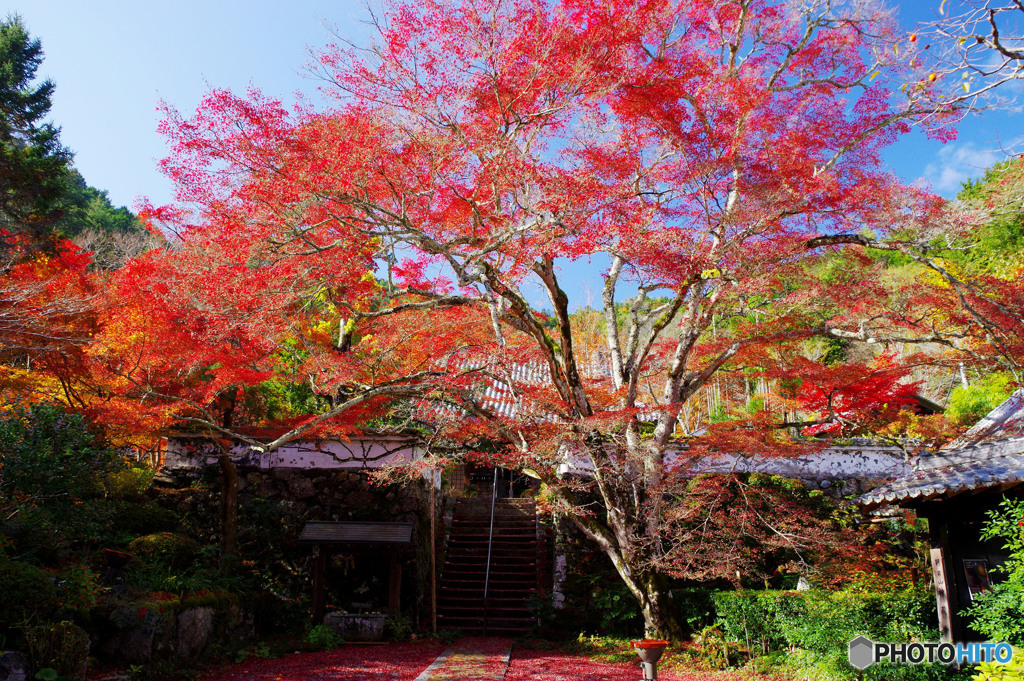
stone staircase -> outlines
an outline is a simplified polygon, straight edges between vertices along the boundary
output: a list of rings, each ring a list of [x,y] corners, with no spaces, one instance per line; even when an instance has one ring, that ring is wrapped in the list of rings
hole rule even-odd
[[[494,537],[492,550],[488,595],[485,603],[484,596],[491,500],[488,496],[474,499],[459,499],[455,507],[440,584],[437,615],[439,628],[458,629],[468,634],[492,636],[515,636],[527,633],[536,623],[529,610],[529,601],[536,593],[538,581],[537,563],[538,555],[536,505],[531,499],[496,499],[495,504]]]

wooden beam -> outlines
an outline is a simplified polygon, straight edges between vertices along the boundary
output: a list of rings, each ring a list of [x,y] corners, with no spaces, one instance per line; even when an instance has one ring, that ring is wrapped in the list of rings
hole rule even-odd
[[[392,549],[390,553],[389,590],[389,603],[388,607],[389,613],[392,617],[397,617],[400,613],[400,596],[402,573],[402,566],[398,559],[398,553],[396,549]]]

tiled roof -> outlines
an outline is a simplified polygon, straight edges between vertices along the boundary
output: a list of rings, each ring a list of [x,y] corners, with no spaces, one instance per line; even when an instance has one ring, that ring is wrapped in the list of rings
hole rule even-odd
[[[875,489],[857,499],[858,503],[867,507],[925,501],[966,491],[976,490],[1003,484],[1024,483],[1024,388],[1016,392],[960,438],[936,454],[921,456],[916,462],[914,472]]]
[[[403,522],[351,522],[311,521],[306,523],[299,538],[299,543],[304,544],[367,545],[382,545],[391,546],[408,545],[412,543],[413,523]]]
[[[548,388],[552,386],[549,368],[538,362],[525,362],[515,363],[501,368],[508,375],[500,376],[503,372],[466,362],[457,366],[459,370],[469,373],[480,369],[481,381],[477,400],[480,406],[495,416],[503,418],[515,418],[521,416],[528,416],[540,421],[553,422],[558,418],[549,405],[537,404],[519,394],[523,388]],[[584,381],[605,382],[607,390],[612,388],[611,368],[610,361],[600,355],[588,360],[580,360],[576,366]],[[638,400],[638,418],[645,421],[656,421],[660,414],[655,407]],[[437,413],[463,417],[467,412],[453,405],[433,405],[429,408]]]
[[[995,457],[981,460],[970,461],[942,467],[917,470],[911,474],[879,487],[857,499],[858,504],[870,507],[896,503],[920,502],[965,491],[974,490],[1009,483],[1024,483],[1024,452],[1016,455]],[[1018,440],[1019,449],[1024,450],[1024,440]]]

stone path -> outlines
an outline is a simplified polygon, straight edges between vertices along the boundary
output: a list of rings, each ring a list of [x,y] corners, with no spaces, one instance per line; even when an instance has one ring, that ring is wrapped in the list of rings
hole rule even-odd
[[[501,681],[507,672],[511,654],[511,639],[497,638],[462,638],[450,649],[445,651],[418,676],[414,681]]]

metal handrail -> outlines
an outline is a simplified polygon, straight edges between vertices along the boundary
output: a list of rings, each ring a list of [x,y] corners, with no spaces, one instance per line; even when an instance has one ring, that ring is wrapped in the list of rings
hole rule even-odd
[[[485,568],[485,581],[483,597],[484,613],[484,635],[487,636],[488,604],[487,602],[489,590],[489,579],[493,541],[493,536],[495,513],[496,492],[498,476],[498,468],[494,467],[490,515],[490,520],[487,558]]]

